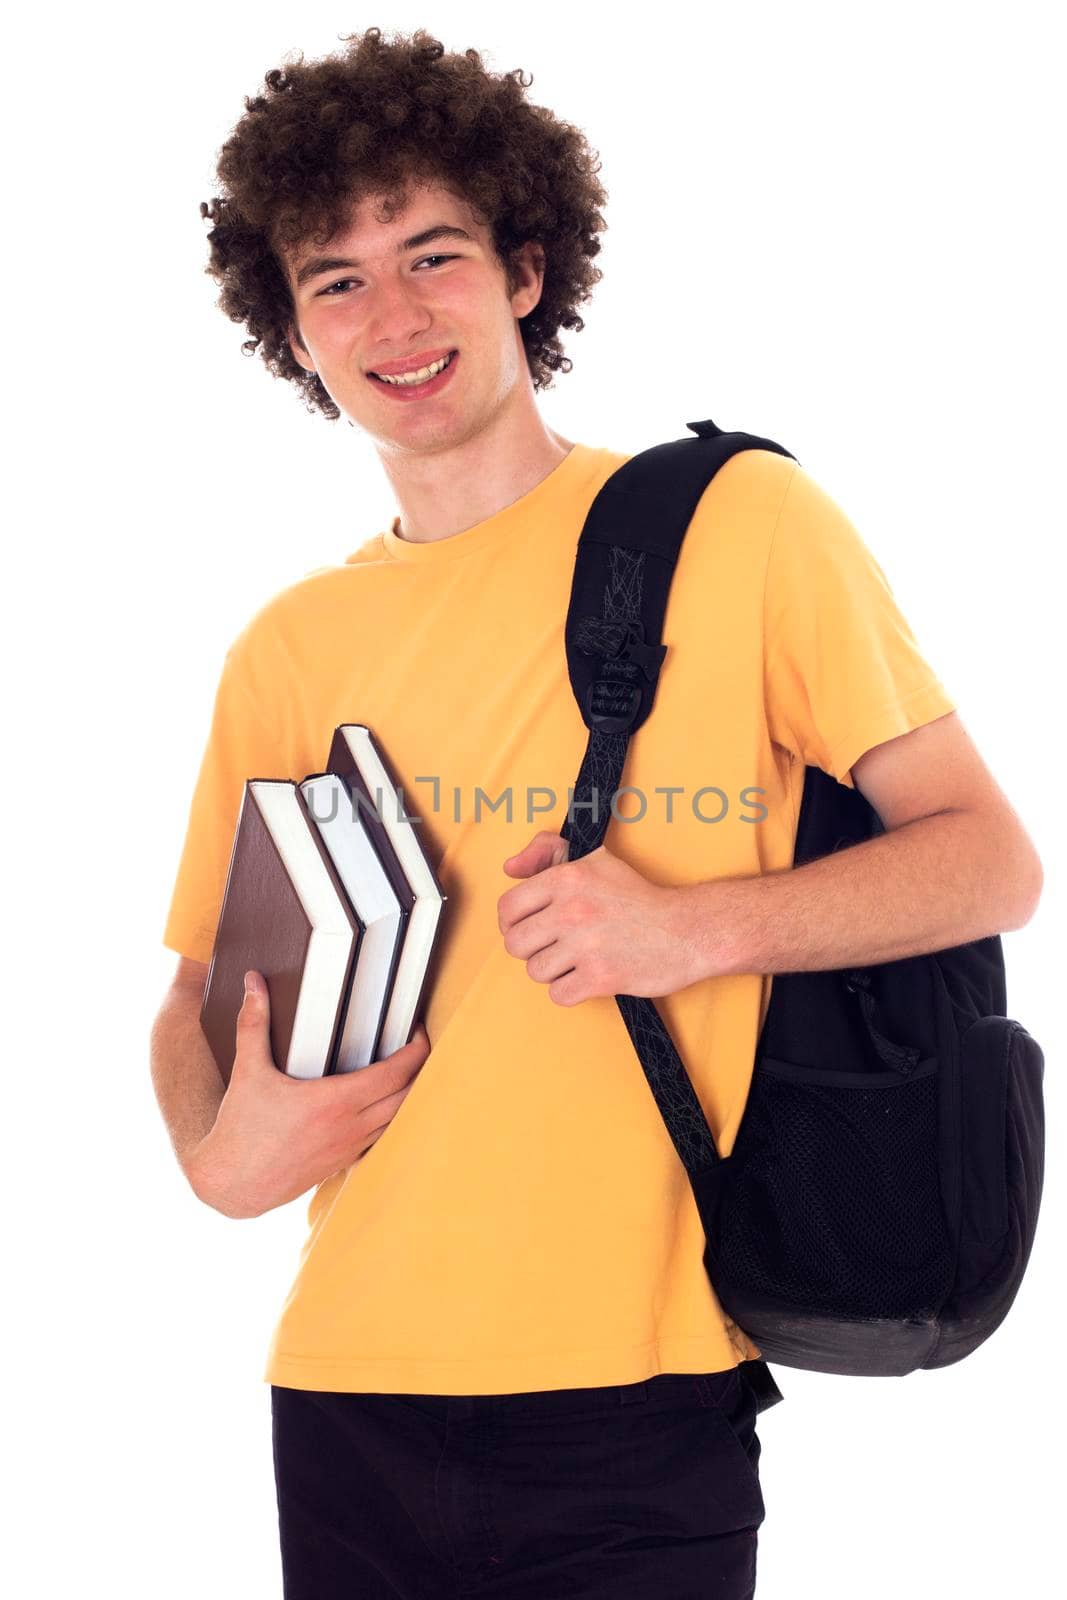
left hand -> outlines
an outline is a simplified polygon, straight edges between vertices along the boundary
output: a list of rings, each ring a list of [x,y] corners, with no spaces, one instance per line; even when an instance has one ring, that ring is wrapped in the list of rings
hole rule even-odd
[[[568,843],[557,833],[542,830],[519,853],[504,860],[503,867],[509,876],[531,880],[506,891],[498,900],[498,922],[507,952],[526,961],[527,972],[535,982],[547,983],[550,1000],[569,1007],[591,997],[624,994],[657,998],[683,988],[706,975],[688,916],[685,887],[656,886],[602,845],[573,863],[568,860]]]

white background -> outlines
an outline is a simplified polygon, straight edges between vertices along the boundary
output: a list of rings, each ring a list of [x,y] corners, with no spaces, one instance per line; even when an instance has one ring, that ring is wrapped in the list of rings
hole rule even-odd
[[[261,601],[314,567],[341,560],[397,509],[366,436],[306,412],[295,391],[239,351],[244,332],[216,310],[199,202],[213,194],[213,156],[267,70],[296,48],[317,57],[357,28],[430,29],[450,49],[481,48],[490,69],[532,71],[530,98],[582,127],[602,159],[608,226],[585,332],[564,336],[575,368],[540,399],[548,424],[568,437],[629,452],[680,434],[697,417],[780,440],[846,509],[875,555],[980,749],[1033,835],[1046,867],[1045,899],[1029,926],[1005,937],[1010,1007],[1046,1049],[1049,1169],[1037,1242],[1016,1306],[992,1340],[958,1366],[895,1380],[837,1378],[775,1368],[786,1402],[762,1417],[760,1600],[1043,1596],[1060,1561],[1063,1336],[1060,953],[1064,408],[1061,89],[1052,7],[931,4],[658,4],[625,24],[618,8],[476,5],[194,4],[182,8],[50,6],[35,32],[9,33],[5,78],[9,495],[14,501],[5,607],[10,909],[7,1102],[4,1444],[15,1480],[4,1560],[23,1569],[8,1590],[22,1598],[101,1592],[121,1600],[277,1600],[281,1593],[265,1361],[269,1333],[297,1265],[305,1201],[254,1222],[229,1222],[192,1199],[173,1157],[148,1076],[148,1029],[175,960],[159,940],[218,672],[226,645]]]

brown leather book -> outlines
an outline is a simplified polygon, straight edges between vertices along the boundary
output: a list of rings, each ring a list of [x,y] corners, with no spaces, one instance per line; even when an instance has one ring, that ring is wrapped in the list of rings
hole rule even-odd
[[[232,848],[226,886],[199,1019],[225,1083],[229,1084],[236,1047],[236,1017],[243,1001],[245,971],[252,969],[265,975],[270,999],[272,1052],[276,1066],[295,1077],[321,1077],[333,1071],[362,928],[298,786],[288,780],[249,779],[246,783]]]

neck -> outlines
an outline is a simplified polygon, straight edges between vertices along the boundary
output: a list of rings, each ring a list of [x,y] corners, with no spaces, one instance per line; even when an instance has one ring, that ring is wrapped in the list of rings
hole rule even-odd
[[[532,403],[519,422],[500,413],[491,424],[459,442],[420,452],[379,448],[379,455],[400,509],[399,537],[415,543],[439,541],[474,526],[521,498],[553,471],[571,450],[573,443],[547,428]]]

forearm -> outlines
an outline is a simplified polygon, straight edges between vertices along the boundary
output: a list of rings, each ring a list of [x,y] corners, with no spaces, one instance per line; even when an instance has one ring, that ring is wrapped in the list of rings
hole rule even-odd
[[[225,1090],[221,1076],[199,1022],[200,996],[191,989],[168,996],[156,1017],[152,1030],[150,1051],[152,1079],[157,1099],[177,1157],[185,1171],[185,1157],[203,1140],[213,1127]]]
[[[696,945],[704,975],[828,970],[881,963],[946,948],[1023,925],[1032,911],[1030,862],[1000,847],[981,812],[946,811],[912,821],[877,837],[798,867],[753,877],[712,880],[681,888],[680,931]]]

